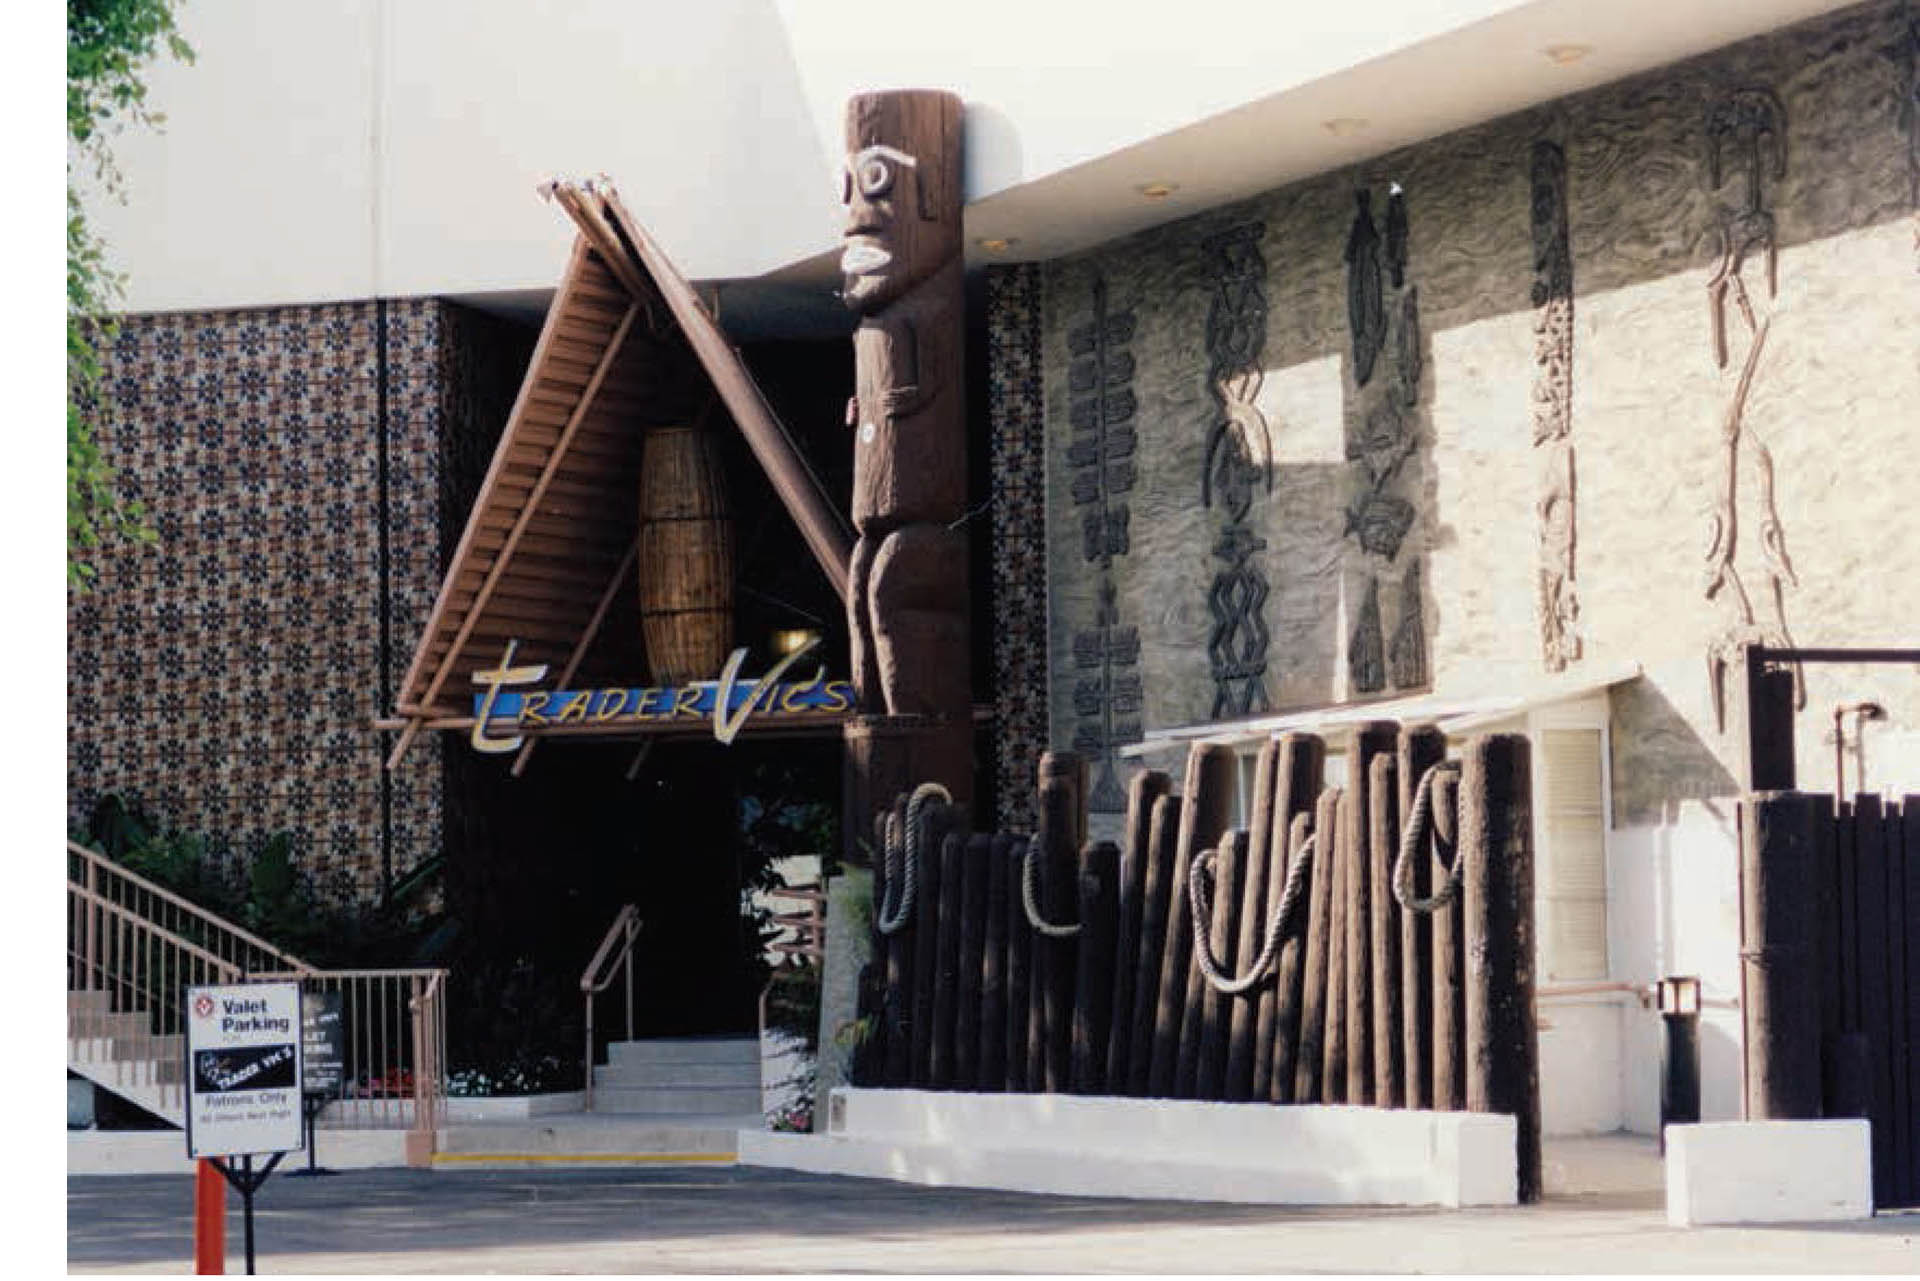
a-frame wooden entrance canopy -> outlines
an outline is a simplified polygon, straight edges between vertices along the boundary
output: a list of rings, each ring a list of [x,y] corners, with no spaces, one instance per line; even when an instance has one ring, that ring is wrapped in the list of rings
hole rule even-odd
[[[541,191],[568,212],[579,231],[503,435],[398,694],[394,717],[375,724],[402,732],[389,760],[395,764],[422,728],[471,728],[474,673],[499,668],[511,642],[514,665],[546,665],[564,689],[581,669],[618,594],[636,570],[641,423],[686,389],[671,385],[673,358],[690,348],[712,389],[741,430],[817,562],[844,601],[850,537],[844,522],[704,304],[604,181],[547,183]],[[608,726],[580,723],[542,728],[537,736],[608,733]],[[514,765],[518,773],[534,743],[530,738]]]

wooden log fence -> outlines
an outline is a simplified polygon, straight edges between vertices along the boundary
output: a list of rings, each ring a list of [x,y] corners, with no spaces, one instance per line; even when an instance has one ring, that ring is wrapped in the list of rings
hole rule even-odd
[[[1831,795],[1766,790],[1748,795],[1741,804],[1742,1012],[1745,1025],[1745,1113],[1754,1120],[1866,1117],[1870,1122],[1874,1205],[1886,1209],[1920,1206],[1920,795],[1891,801],[1865,794],[1838,801]]]
[[[1239,765],[1227,747],[1194,746],[1178,793],[1168,775],[1146,770],[1132,779],[1120,845],[1085,840],[1086,766],[1068,752],[1047,754],[1039,766],[1039,831],[1032,836],[968,834],[963,810],[932,784],[900,798],[879,824],[884,856],[876,861],[874,978],[865,986],[868,1039],[856,1061],[856,1082],[868,1086],[1206,1099],[1257,1104],[1340,1103],[1507,1112],[1518,1117],[1520,1194],[1528,1202],[1540,1196],[1538,1057],[1533,981],[1532,857],[1528,742],[1519,734],[1473,738],[1454,763],[1438,730],[1374,721],[1357,728],[1345,787],[1325,786],[1326,743],[1314,734],[1286,734],[1264,745],[1255,764],[1248,830],[1230,829]]]

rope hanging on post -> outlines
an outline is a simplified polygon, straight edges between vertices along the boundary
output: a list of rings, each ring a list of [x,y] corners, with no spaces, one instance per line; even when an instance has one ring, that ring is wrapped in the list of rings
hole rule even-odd
[[[1194,959],[1206,979],[1218,991],[1227,995],[1238,995],[1256,986],[1268,976],[1277,958],[1304,884],[1304,875],[1313,855],[1317,833],[1308,836],[1301,845],[1288,872],[1280,900],[1271,916],[1261,951],[1246,974],[1237,978],[1226,976],[1211,951],[1208,926],[1212,913],[1209,878],[1206,874],[1216,857],[1213,851],[1204,851],[1192,861],[1189,873],[1189,897],[1193,921]]]
[[[951,793],[938,783],[926,782],[916,788],[908,803],[903,833],[898,818],[891,814],[887,817],[884,852],[886,880],[882,903],[874,926],[883,937],[897,934],[911,918],[916,894],[925,809],[930,800],[951,805]]]
[[[1443,770],[1458,775],[1460,768],[1458,761],[1440,761],[1428,767],[1416,788],[1412,812],[1404,828],[1392,878],[1392,887],[1395,898],[1402,908],[1413,912],[1432,913],[1450,904],[1460,891],[1463,864],[1456,851],[1445,882],[1432,897],[1421,899],[1416,896],[1413,882],[1414,860],[1424,847],[1431,810],[1431,791],[1436,775]]]
[[[1077,936],[1082,928],[1079,923],[1056,925],[1045,921],[1036,900],[1037,890],[1037,855],[1041,846],[1039,835],[1029,838],[1023,862],[1021,885],[1023,907],[1029,924],[1035,931],[1048,938],[1063,939]]]

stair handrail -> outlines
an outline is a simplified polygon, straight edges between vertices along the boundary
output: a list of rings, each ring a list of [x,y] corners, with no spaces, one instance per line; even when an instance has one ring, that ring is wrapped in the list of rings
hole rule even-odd
[[[101,872],[125,882],[140,893],[162,901],[228,941],[253,949],[274,961],[273,967],[236,962],[228,951],[216,947],[225,963],[236,966],[243,974],[265,972],[272,969],[311,974],[316,967],[111,859],[103,853],[69,840],[66,847],[70,858],[78,858],[84,869],[84,880],[76,880],[70,866],[69,875],[70,889],[92,897],[98,902],[120,904],[120,895],[107,893],[99,884]],[[168,933],[178,936],[180,932],[176,924],[162,927]]]
[[[340,1104],[360,1123],[410,1122],[409,1156],[431,1154],[446,1095],[446,969],[434,967],[324,969],[314,966],[85,846],[69,841],[68,931],[69,991],[104,991],[108,1001],[97,1012],[69,1013],[69,1063],[108,1087],[149,1086],[157,1090],[163,1114],[184,1107],[183,1084],[159,1077],[162,1056],[177,1064],[184,1025],[182,986],[252,981],[294,981],[305,990],[340,992],[349,1025]],[[141,1014],[147,1021],[139,1031],[111,1028],[113,1017]]]
[[[593,1108],[594,1030],[595,998],[609,987],[617,973],[624,970],[625,992],[626,1036],[631,1041],[633,1034],[633,981],[632,950],[642,924],[636,905],[626,904],[617,913],[592,958],[581,975],[580,984],[585,1010],[585,1050],[584,1061],[585,1107],[589,1111]]]

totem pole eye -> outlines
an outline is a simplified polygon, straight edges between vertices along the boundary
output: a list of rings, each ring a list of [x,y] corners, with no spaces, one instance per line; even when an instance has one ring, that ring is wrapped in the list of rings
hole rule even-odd
[[[870,158],[860,164],[859,177],[862,194],[870,197],[884,195],[891,188],[893,177],[891,168],[885,161],[878,158]]]
[[[851,203],[853,192],[853,177],[850,170],[843,165],[840,176],[840,200],[843,205]]]

